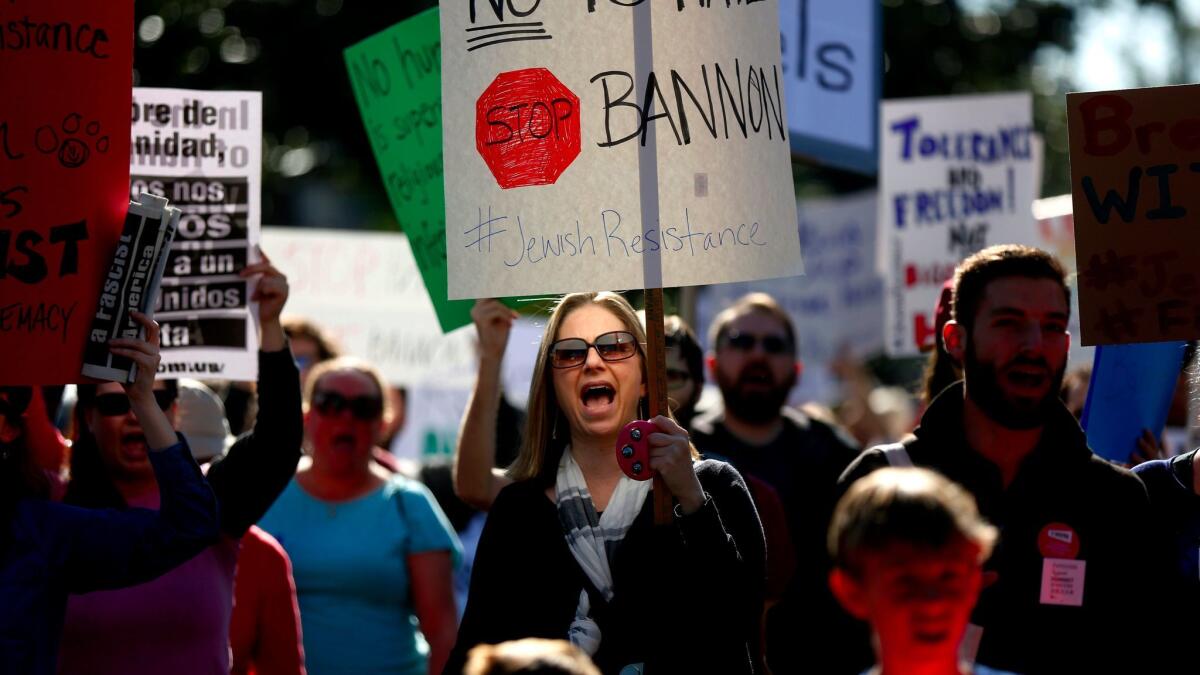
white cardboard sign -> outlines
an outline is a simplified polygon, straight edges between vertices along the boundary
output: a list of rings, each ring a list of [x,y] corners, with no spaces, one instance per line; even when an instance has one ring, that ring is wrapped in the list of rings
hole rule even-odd
[[[885,101],[882,107],[880,132],[881,172],[879,210],[879,265],[886,281],[884,326],[887,352],[893,356],[915,355],[934,339],[934,312],[943,285],[963,258],[993,244],[1016,243],[1037,246],[1040,242],[1030,206],[1036,195],[1035,177],[1038,173],[1032,121],[1032,103],[1028,93]]]
[[[449,295],[451,299],[645,287],[643,257],[660,258],[662,286],[693,285],[801,275],[779,35],[779,0],[745,3],[579,1],[563,2],[473,0],[441,3],[444,154]]]
[[[257,308],[250,300],[254,286],[237,275],[246,264],[257,260],[254,250],[260,235],[262,111],[261,92],[184,90],[135,87],[132,95],[131,198],[145,191],[165,198],[182,211],[175,238],[169,253],[154,317],[160,325],[162,343],[160,373],[164,377],[191,377],[249,381],[257,379]]]
[[[393,386],[412,386],[444,374],[468,371],[476,364],[473,329],[442,334],[405,235],[393,233],[278,227],[264,227],[262,236],[263,248],[274,264],[288,276],[290,293],[285,313],[309,317],[331,333],[345,352],[363,358],[377,366]]]
[[[829,367],[843,348],[861,359],[883,350],[882,325],[883,283],[875,268],[876,206],[875,190],[836,199],[806,200],[798,202],[800,240],[804,246],[807,275],[803,277],[710,286],[701,288],[696,301],[696,329],[707,350],[708,329],[717,313],[749,292],[766,292],[773,296],[789,314],[797,330],[800,356],[806,367],[789,400],[796,402],[814,401],[833,402],[841,390]]]

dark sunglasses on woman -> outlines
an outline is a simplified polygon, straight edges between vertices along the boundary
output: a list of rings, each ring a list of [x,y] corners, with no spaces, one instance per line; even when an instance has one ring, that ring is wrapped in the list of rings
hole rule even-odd
[[[364,421],[373,420],[381,416],[383,409],[383,401],[378,397],[371,396],[355,397],[346,397],[334,392],[318,391],[313,394],[312,405],[314,409],[324,416],[334,416],[348,409],[354,418]]]
[[[131,408],[131,403],[127,395],[123,393],[107,393],[98,395],[94,398],[93,405],[100,414],[106,416],[119,416],[127,414]],[[168,390],[154,390],[153,393],[158,407],[165,412],[174,402],[176,397],[174,393]]]
[[[587,359],[588,350],[594,348],[603,360],[613,362],[627,359],[637,354],[637,341],[635,336],[627,331],[615,331],[599,335],[592,344],[580,338],[568,338],[555,341],[550,348],[550,360],[553,368],[569,368],[581,366]]]

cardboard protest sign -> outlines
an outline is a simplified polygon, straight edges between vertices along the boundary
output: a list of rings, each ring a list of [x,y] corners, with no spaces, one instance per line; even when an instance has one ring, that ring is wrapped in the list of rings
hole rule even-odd
[[[10,0],[0,5],[0,356],[0,382],[7,384],[46,384],[78,382],[89,323],[123,223],[128,202],[128,141],[123,129],[129,113],[133,41],[133,7],[131,3],[100,3],[77,0]]]
[[[1037,224],[1038,247],[1051,253],[1062,263],[1068,274],[1067,281],[1071,291],[1070,316],[1067,329],[1073,337],[1068,359],[1068,367],[1074,367],[1094,364],[1095,347],[1079,345],[1080,326],[1078,278],[1074,244],[1074,221],[1072,211],[1072,199],[1070,193],[1033,201],[1033,214]]]
[[[790,398],[793,402],[816,401],[833,402],[839,394],[839,385],[828,368],[843,349],[861,359],[883,350],[883,282],[874,265],[876,229],[876,192],[868,191],[836,199],[804,200],[797,203],[800,239],[805,253],[806,276],[802,277],[709,286],[700,289],[697,297],[695,330],[707,350],[708,327],[719,312],[747,293],[766,292],[773,296],[789,314],[797,330],[800,356],[806,367]]]
[[[878,172],[878,113],[882,79],[882,27],[880,3],[872,0],[780,0],[780,23],[789,129],[793,151],[832,166],[871,175]]]
[[[260,226],[262,115],[261,92],[183,90],[135,87],[133,101],[130,194],[145,192],[166,198],[182,212],[176,237],[170,252],[154,317],[161,326],[161,374],[168,377],[208,377],[235,380],[257,379],[258,326],[250,300],[253,285],[237,275],[248,262],[255,262]]]
[[[345,49],[344,55],[355,96],[396,219],[413,244],[412,249],[443,332],[471,323],[471,302],[447,300],[445,205],[442,183],[442,121],[440,39],[438,11],[435,7]]]
[[[1186,347],[1186,342],[1161,342],[1149,344],[1112,345],[1096,347],[1095,360],[1081,423],[1087,434],[1089,445],[1097,455],[1116,462],[1128,462],[1144,429],[1157,436],[1162,432],[1178,381]]]
[[[469,368],[443,374],[435,378],[426,378],[422,382],[407,386],[407,412],[405,425],[393,441],[390,450],[399,457],[412,460],[422,464],[452,461],[460,426],[474,386],[478,362],[473,362]],[[502,379],[503,396],[511,404],[519,408],[525,406],[538,348],[544,329],[544,319],[534,320],[522,318],[514,323],[503,361]]]
[[[346,352],[366,359],[379,367],[389,382],[398,386],[411,386],[447,373],[472,372],[477,363],[473,329],[443,334],[437,325],[433,307],[423,285],[408,238],[402,234],[301,228],[265,227],[262,234],[263,248],[274,264],[288,276],[290,291],[287,313],[308,316],[330,332]]]
[[[915,355],[935,342],[934,312],[942,286],[963,258],[990,245],[1006,243],[1037,245],[1038,239],[1030,207],[1036,194],[1031,96],[1026,93],[885,101],[881,110],[881,174],[878,218],[880,230],[879,265],[887,284],[884,301],[886,348],[891,356]]]
[[[643,259],[660,258],[662,286],[694,285],[801,274],[780,53],[777,0],[746,4],[619,3],[610,0],[573,3],[538,3],[518,8],[503,2],[442,2],[441,9],[446,230],[450,298],[459,298],[646,287]]]
[[[1194,111],[1200,98],[1200,84],[1135,90],[1069,94],[1067,99],[1076,251],[1080,272],[1080,300],[1082,343],[1088,345],[1194,339],[1200,337],[1200,230],[1191,220],[1200,209],[1200,190],[1195,190],[1195,151],[1200,145],[1200,116]]]
[[[180,213],[178,209],[169,206],[166,199],[144,193],[130,203],[127,217],[103,286],[98,306],[93,315],[81,373],[93,378],[132,383],[137,377],[137,363],[131,359],[113,354],[108,346],[112,338],[144,337],[144,328],[132,316],[133,310],[149,315],[156,300],[169,248],[177,230]]]

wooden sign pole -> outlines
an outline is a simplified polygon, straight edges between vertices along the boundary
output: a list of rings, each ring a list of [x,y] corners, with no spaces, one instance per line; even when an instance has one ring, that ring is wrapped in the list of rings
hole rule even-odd
[[[645,319],[647,339],[647,359],[646,364],[649,416],[668,415],[667,389],[665,361],[665,334],[663,292],[661,288],[647,288],[645,292]],[[661,476],[655,476],[653,489],[656,524],[666,524],[671,522],[672,514],[672,496]]]
[[[662,264],[660,251],[654,249],[643,252],[643,285],[645,289],[645,321],[647,337],[646,364],[649,416],[668,415],[665,360],[665,334],[662,285]],[[638,155],[641,211],[642,223],[660,223],[657,147],[655,127],[648,127],[645,132]],[[638,81],[646,81],[654,69],[652,24],[650,3],[644,3],[634,9],[633,16],[634,32],[635,70]],[[653,487],[656,524],[669,524],[672,519],[672,496],[661,477],[655,476]]]

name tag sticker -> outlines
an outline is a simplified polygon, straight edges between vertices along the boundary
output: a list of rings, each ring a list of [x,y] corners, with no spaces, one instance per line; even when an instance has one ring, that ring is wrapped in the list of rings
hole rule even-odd
[[[1083,603],[1086,561],[1048,558],[1043,560],[1043,570],[1040,597],[1041,604],[1080,607]]]

